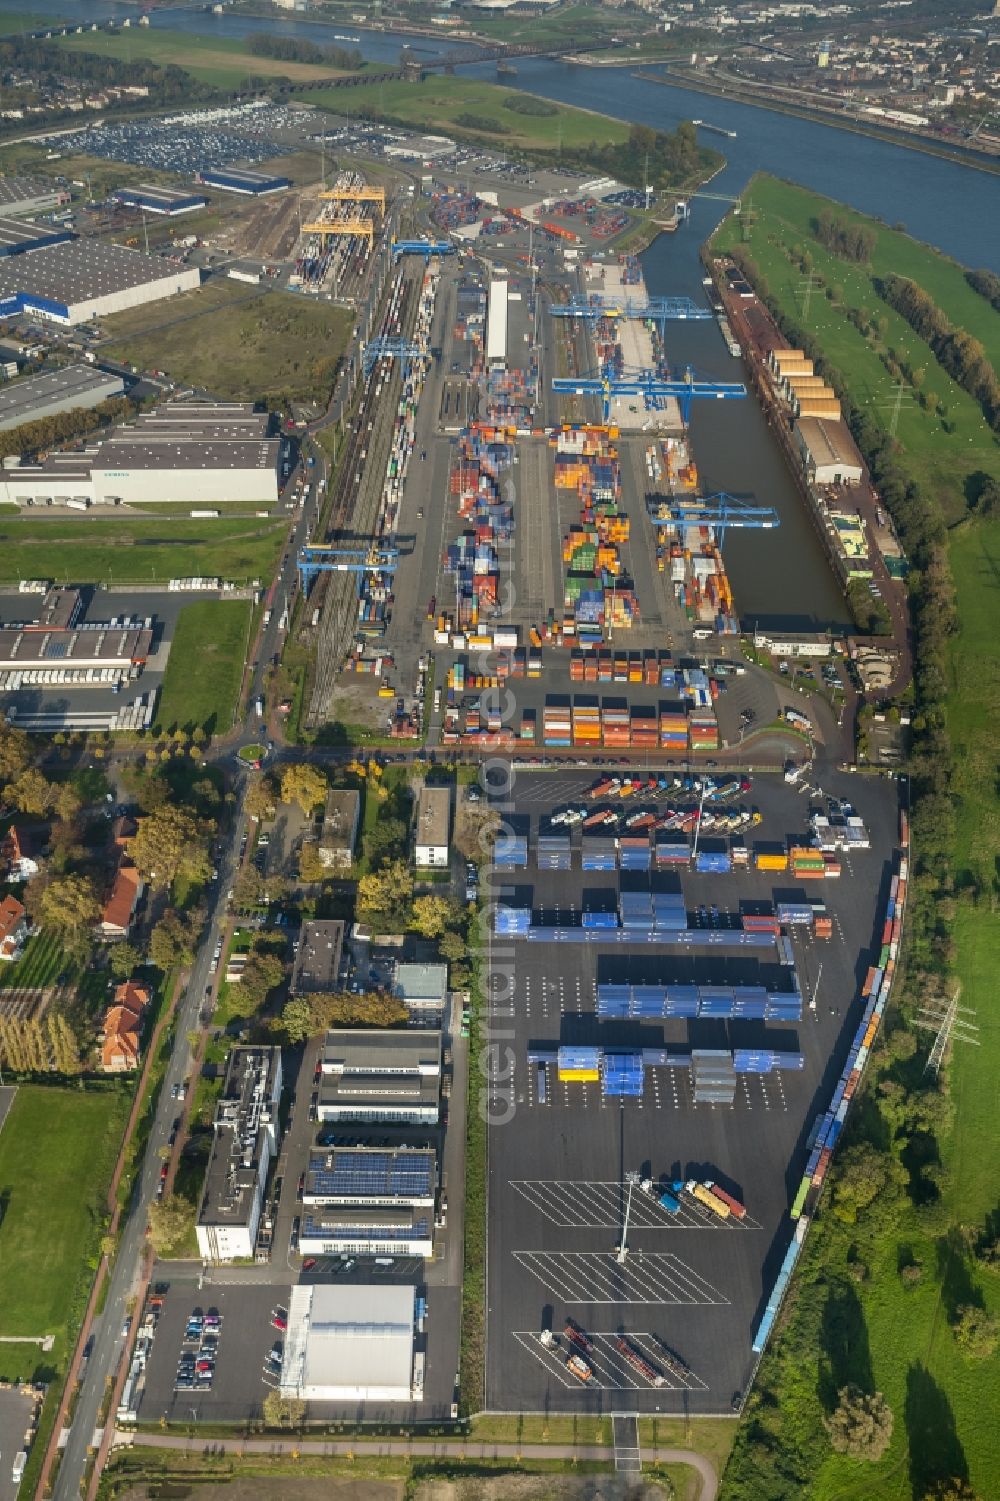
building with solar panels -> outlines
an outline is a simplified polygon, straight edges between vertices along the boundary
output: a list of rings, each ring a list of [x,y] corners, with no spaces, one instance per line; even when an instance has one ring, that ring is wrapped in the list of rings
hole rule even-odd
[[[313,1153],[305,1176],[300,1244],[302,1255],[356,1255],[410,1255],[428,1257],[433,1254],[433,1220],[437,1170],[436,1152],[427,1148],[402,1146],[387,1149],[354,1146]]]

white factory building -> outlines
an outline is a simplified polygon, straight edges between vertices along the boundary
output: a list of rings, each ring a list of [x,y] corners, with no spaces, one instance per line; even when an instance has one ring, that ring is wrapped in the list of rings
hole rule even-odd
[[[86,239],[46,246],[4,259],[0,266],[0,318],[24,313],[69,327],[197,288],[201,280],[199,268],[173,264],[168,259],[95,239]]]
[[[291,1291],[280,1380],[281,1396],[316,1402],[371,1401],[410,1402],[414,1391],[415,1292],[412,1286],[374,1285],[296,1285]]]
[[[278,500],[281,439],[269,436],[269,414],[254,412],[250,404],[169,402],[131,423],[114,428],[108,437],[78,451],[50,453],[41,463],[19,463],[15,455],[5,461],[0,474],[0,499],[23,508],[72,505],[76,508],[173,503],[212,508],[229,503],[273,504]]]
[[[237,1047],[229,1054],[223,1090],[216,1109],[213,1140],[196,1226],[199,1253],[206,1261],[219,1262],[250,1258],[254,1253],[268,1168],[280,1142],[278,1112],[282,1083],[281,1049],[277,1047]]]

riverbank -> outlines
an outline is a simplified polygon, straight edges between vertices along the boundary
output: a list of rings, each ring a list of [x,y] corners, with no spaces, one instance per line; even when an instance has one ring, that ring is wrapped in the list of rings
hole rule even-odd
[[[941,369],[930,351],[877,297],[878,274],[890,267],[920,283],[953,320],[971,324],[985,347],[1000,339],[1000,316],[968,286],[960,266],[901,233],[784,182],[759,176],[742,199],[755,210],[749,226],[728,219],[712,239],[712,250],[734,255],[793,341],[834,374],[852,424],[912,564],[911,595],[915,640],[914,751],[909,780],[915,861],[901,951],[904,976],[873,1052],[860,1108],[853,1112],[774,1338],[768,1350],[721,1490],[726,1501],[768,1501],[796,1486],[816,1501],[861,1493],[875,1501],[943,1495],[950,1483],[968,1482],[968,1495],[1000,1495],[1000,1436],[981,1416],[1000,1402],[1000,1365],[994,1358],[1000,1324],[1000,1286],[993,1270],[1000,1168],[978,1145],[989,1137],[998,1102],[1000,1035],[991,1020],[993,976],[1000,958],[1000,924],[992,900],[995,863],[1000,857],[1000,810],[990,748],[1000,706],[1000,650],[994,625],[1000,602],[1000,521],[970,517],[966,483],[975,475],[953,432],[942,430],[932,396],[945,390],[949,425],[969,399]],[[882,1394],[893,1416],[891,1443],[865,1463],[833,1451],[824,1427],[845,1385]],[[956,1046],[939,1075],[924,1068],[935,1033],[915,1030],[919,1009],[956,993],[980,1027],[978,1047]],[[887,438],[876,381],[889,345],[901,362],[923,359],[923,375],[900,414],[898,444]],[[846,231],[865,230],[871,237],[870,261],[857,263],[832,254],[815,234],[818,215],[826,207]],[[945,490],[936,477],[958,466],[957,483]],[[803,308],[803,275],[813,280],[808,313]],[[997,472],[995,442],[986,464]]]
[[[771,112],[811,121],[828,127],[961,164],[1000,176],[1000,160],[971,150],[951,150],[945,143],[919,138],[908,132],[891,130],[845,118],[837,112],[796,106],[781,100],[765,99],[753,91],[713,84],[709,81],[682,71],[666,76],[636,68],[630,76],[640,81],[666,87],[679,87]]]

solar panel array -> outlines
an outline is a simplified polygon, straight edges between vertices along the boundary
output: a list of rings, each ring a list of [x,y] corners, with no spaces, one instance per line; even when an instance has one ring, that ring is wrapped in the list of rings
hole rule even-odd
[[[320,1239],[331,1244],[371,1242],[387,1243],[392,1241],[407,1242],[429,1238],[431,1233],[429,1220],[426,1216],[413,1219],[412,1224],[395,1226],[372,1225],[363,1223],[355,1225],[338,1224],[334,1225],[327,1224],[320,1218],[307,1215],[303,1219],[302,1239],[308,1241]]]
[[[428,1197],[434,1190],[434,1153],[375,1151],[357,1152],[337,1150],[332,1153],[334,1166],[326,1167],[327,1157],[314,1157],[311,1162],[311,1189],[315,1195],[335,1197]]]

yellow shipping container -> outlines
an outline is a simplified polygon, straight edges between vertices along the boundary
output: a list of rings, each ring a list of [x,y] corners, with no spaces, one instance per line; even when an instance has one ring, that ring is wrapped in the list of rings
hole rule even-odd
[[[768,853],[759,853],[756,858],[756,867],[761,870],[782,871],[787,869],[788,862],[786,854]]]
[[[599,1071],[595,1069],[571,1069],[559,1071],[558,1077],[561,1082],[599,1082]]]

